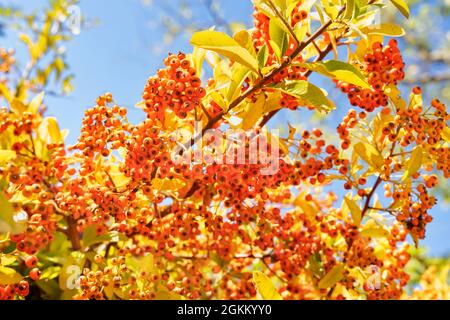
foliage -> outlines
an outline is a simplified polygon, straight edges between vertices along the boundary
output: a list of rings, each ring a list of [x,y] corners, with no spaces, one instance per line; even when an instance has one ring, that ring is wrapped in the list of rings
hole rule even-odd
[[[449,117],[444,104],[436,99],[426,103],[418,86],[405,100],[397,87],[405,77],[403,57],[394,37],[404,34],[400,26],[376,24],[374,16],[385,11],[384,3],[376,0],[307,0],[255,0],[254,29],[237,31],[233,36],[210,29],[193,34],[193,53],[168,54],[163,67],[147,80],[140,104],[145,119],[134,125],[127,120],[127,108],[116,105],[110,92],[97,98],[95,107],[86,110],[78,141],[74,146],[66,146],[56,118],[45,117],[43,89],[49,81],[40,81],[39,61],[67,38],[49,34],[56,11],[64,13],[65,1],[53,2],[40,29],[19,37],[27,44],[30,60],[25,72],[16,78],[10,73],[15,64],[12,51],[3,50],[1,95],[6,105],[1,110],[0,197],[0,298],[7,299],[34,297],[53,299],[236,299],[248,298],[281,299],[358,299],[443,298],[448,296],[446,272],[426,271],[421,288],[405,289],[410,277],[406,269],[410,256],[407,235],[417,243],[424,238],[427,224],[433,219],[428,212],[438,201],[429,191],[449,175]],[[285,108],[295,110],[303,108],[332,117],[338,109],[349,109],[335,131],[341,142],[334,146],[320,129],[298,131],[289,125],[289,136],[279,137],[264,128],[276,113]],[[310,81],[311,74],[319,74],[344,92],[353,108],[333,102],[323,89]],[[410,14],[403,1],[396,0],[392,3],[406,16]],[[203,82],[199,75],[204,68],[211,68],[212,78]],[[234,129],[238,134],[224,141],[227,129]],[[346,194],[325,190],[329,186],[346,190]],[[255,140],[259,150],[266,150],[265,159],[252,147]],[[49,74],[58,74],[51,61]],[[199,132],[197,121],[204,122]],[[230,163],[228,149],[233,151]],[[326,58],[333,51],[334,59]]]

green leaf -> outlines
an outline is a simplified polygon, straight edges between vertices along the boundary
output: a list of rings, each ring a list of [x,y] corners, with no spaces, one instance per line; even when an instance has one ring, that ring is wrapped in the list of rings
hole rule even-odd
[[[16,158],[16,152],[12,150],[0,150],[0,164],[2,164],[8,162],[13,159]]]
[[[343,275],[345,267],[343,264],[339,264],[335,266],[320,280],[318,285],[319,289],[325,289],[329,288],[333,286],[339,281],[343,278]]]
[[[44,270],[43,271],[40,277],[40,280],[51,279],[58,277],[61,270],[61,267],[59,266],[52,266],[50,267],[49,267]]]
[[[407,4],[404,0],[390,0],[391,2],[402,14],[404,16],[408,19],[410,14],[409,8]]]
[[[374,34],[375,35],[385,35],[395,37],[399,37],[404,36],[405,32],[402,27],[399,26],[394,24],[388,23],[382,23],[382,24],[366,26],[360,29],[361,32],[368,35]]]
[[[229,101],[233,101],[240,93],[242,84],[249,75],[250,71],[248,68],[242,65],[238,64],[237,64],[232,67],[232,69],[231,82],[228,87],[228,91],[226,97],[228,102]]]
[[[277,291],[274,285],[270,279],[263,273],[258,271],[254,272],[253,273],[253,280],[257,289],[258,292],[264,300],[282,300],[281,296]]]
[[[344,20],[351,20],[353,16],[355,9],[355,0],[347,0],[346,3],[346,7],[345,11],[344,16],[343,15]]]
[[[356,226],[359,226],[361,222],[362,216],[362,212],[359,206],[351,199],[347,197],[344,197],[344,200],[346,204],[349,209],[352,216],[352,218]]]
[[[253,71],[258,72],[258,63],[254,57],[245,49],[238,44],[235,40],[224,33],[210,30],[195,32],[191,38],[190,43],[195,46],[216,52],[225,56],[231,60],[246,66]]]
[[[366,79],[359,70],[352,65],[341,61],[334,60],[330,60],[325,62],[320,62],[306,63],[302,64],[302,67],[316,72],[334,79],[340,80],[349,83],[365,88],[371,88]]]
[[[269,32],[271,43],[270,41],[272,48],[275,44],[277,48],[277,49],[273,48],[279,59],[284,55],[288,47],[288,45],[289,39],[287,34],[281,27],[280,29],[279,23],[275,20],[279,18],[277,17],[275,18],[271,18],[269,24]]]
[[[267,45],[264,44],[260,49],[257,55],[258,65],[259,69],[262,69],[265,65],[267,63],[268,57],[268,50]]]
[[[335,108],[334,103],[326,97],[325,93],[319,88],[305,80],[299,80],[297,81],[290,81],[275,85],[274,88],[278,89],[290,95],[297,97],[299,100],[299,104],[310,105],[316,107],[320,110],[328,111]]]
[[[416,173],[421,166],[422,165],[423,153],[423,148],[420,146],[416,146],[412,152],[408,167],[405,172],[402,178],[403,181],[407,179],[412,175]]]
[[[17,272],[13,269],[8,267],[4,267],[0,266],[0,285],[4,285],[13,284],[17,283],[22,280],[23,277]]]

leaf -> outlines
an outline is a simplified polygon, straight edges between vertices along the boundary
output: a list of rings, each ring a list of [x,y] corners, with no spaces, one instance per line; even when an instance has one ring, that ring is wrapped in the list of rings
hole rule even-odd
[[[16,217],[13,207],[9,200],[0,192],[0,233],[7,233],[9,232],[13,234],[17,234],[23,232],[27,224],[22,221],[16,221],[15,217]]]
[[[35,44],[33,43],[31,39],[27,34],[22,33],[19,35],[19,39],[23,41],[28,47],[29,53],[31,58],[33,62],[37,60],[39,58],[39,54],[38,49],[37,49]]]
[[[216,52],[225,56],[231,60],[246,66],[257,73],[258,67],[258,63],[254,57],[245,49],[238,44],[235,40],[224,33],[210,30],[195,32],[191,38],[190,43],[195,46]]]
[[[361,231],[360,234],[362,236],[366,236],[372,238],[380,238],[389,236],[389,232],[382,227],[374,227],[372,228],[367,228]]]
[[[282,300],[281,296],[277,291],[274,285],[270,279],[263,273],[259,271],[255,271],[257,272],[253,272],[253,280],[255,284],[256,288],[258,292],[264,300]]]
[[[391,2],[402,14],[404,16],[408,19],[410,14],[408,5],[407,4],[404,0],[390,0]]]
[[[103,234],[97,235],[96,229],[97,225],[92,225],[88,227],[87,227],[83,233],[82,241],[85,248],[92,246],[94,244],[105,242],[112,242],[125,241],[127,238],[122,234],[116,231],[111,231]]]
[[[365,34],[374,34],[391,36],[396,37],[400,37],[404,35],[405,33],[404,29],[397,25],[389,23],[381,23],[383,24],[366,26],[359,30]]]
[[[318,284],[319,289],[325,289],[329,288],[333,286],[339,281],[343,278],[343,275],[345,267],[343,264],[339,264],[335,266],[320,280]]]
[[[12,150],[0,150],[0,164],[6,163],[7,162],[15,158],[16,158],[16,152]]]
[[[4,285],[13,284],[17,283],[22,280],[23,277],[17,272],[13,269],[8,267],[4,267],[0,266],[0,285]]]
[[[243,120],[239,125],[242,129],[246,130],[252,128],[264,114],[264,107],[266,100],[265,93],[260,93],[256,98],[255,102],[248,103],[244,109],[243,114],[238,114]]]
[[[256,53],[254,48],[252,39],[248,31],[246,30],[241,30],[236,33],[235,33],[233,37],[239,45],[247,50],[252,56],[256,56]]]
[[[41,139],[45,142],[47,142],[48,138],[49,136],[50,138],[50,142],[53,143],[58,143],[62,142],[62,136],[56,118],[52,117],[48,117],[43,120],[38,129],[38,132]]]
[[[39,108],[42,104],[44,98],[45,92],[41,92],[41,93],[34,97],[32,101],[30,103],[28,107],[28,111],[33,114],[36,114]]]
[[[447,142],[450,142],[450,128],[446,126],[442,131],[441,134],[442,139]]]
[[[51,266],[43,270],[43,271],[40,277],[40,280],[51,279],[58,277],[61,270],[61,267],[59,266]]]
[[[0,266],[7,266],[13,264],[15,261],[16,263],[16,257],[11,255],[0,255]]]
[[[238,96],[241,91],[241,88],[242,84],[248,76],[250,72],[250,71],[247,67],[237,64],[232,67],[232,69],[231,82],[228,87],[228,91],[226,97],[228,101],[232,101]],[[223,111],[227,111],[225,107]]]
[[[353,220],[356,226],[359,226],[361,222],[362,216],[362,212],[359,206],[351,199],[346,196],[345,198],[344,196],[344,200],[351,213],[352,217]]]
[[[267,63],[268,57],[268,50],[267,45],[264,44],[260,49],[257,55],[258,65],[259,69],[262,69],[265,65]]]
[[[335,108],[335,106],[333,102],[327,98],[323,91],[319,88],[305,80],[300,80],[296,81],[285,82],[280,84],[275,85],[274,87],[290,95],[297,97],[299,100],[300,104],[309,105],[316,107],[320,110],[328,111]]]
[[[280,18],[276,17],[275,17],[270,19],[269,26],[269,34],[271,42],[270,43],[272,47],[276,44],[277,49],[273,48],[275,52],[277,55],[278,59],[282,59],[281,58],[285,53],[288,47],[289,38],[288,37],[287,33],[280,27],[278,22],[276,20]]]
[[[3,95],[3,96],[7,102],[11,103],[13,96],[9,89],[4,83],[0,82],[0,96]]]
[[[350,64],[341,61],[333,60],[329,60],[325,62],[321,62],[305,63],[301,65],[303,67],[329,77],[335,79],[359,86],[365,88],[371,88],[367,81],[360,71]]]
[[[377,150],[371,145],[367,143],[359,142],[355,144],[353,148],[357,155],[361,158],[367,163],[376,168],[380,168],[384,163],[384,159],[383,158]]]
[[[355,9],[355,0],[347,0],[346,3],[346,7],[345,11],[344,16],[343,15],[344,20],[351,20],[353,16]]]
[[[416,146],[412,152],[408,167],[402,177],[403,182],[404,181],[410,177],[412,175],[416,173],[422,164],[423,154],[423,148],[420,146]]]
[[[186,183],[183,180],[179,179],[172,179],[166,178],[162,179],[158,178],[154,178],[152,181],[152,185],[153,189],[159,192],[160,191],[176,191],[184,187]]]

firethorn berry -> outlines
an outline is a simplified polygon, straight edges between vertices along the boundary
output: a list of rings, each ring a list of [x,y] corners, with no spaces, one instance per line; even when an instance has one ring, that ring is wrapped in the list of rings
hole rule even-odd
[[[28,268],[33,268],[37,265],[38,261],[37,257],[35,256],[29,256],[25,259],[25,263]]]
[[[37,268],[32,268],[34,269],[30,270],[29,275],[31,279],[35,281],[39,280],[41,275],[41,271]]]

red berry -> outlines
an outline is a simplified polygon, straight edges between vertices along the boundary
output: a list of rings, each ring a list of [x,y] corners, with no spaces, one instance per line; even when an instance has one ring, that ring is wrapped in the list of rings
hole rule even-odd
[[[41,271],[37,268],[33,268],[29,273],[30,278],[35,281],[39,280],[41,275]]]
[[[34,268],[37,264],[38,260],[36,256],[30,256],[26,258],[25,263],[28,268]]]

